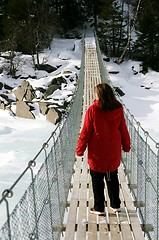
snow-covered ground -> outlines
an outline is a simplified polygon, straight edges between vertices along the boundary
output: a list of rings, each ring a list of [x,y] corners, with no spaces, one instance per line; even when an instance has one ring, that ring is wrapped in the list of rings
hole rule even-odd
[[[36,119],[33,120],[20,118],[13,116],[6,110],[5,111],[0,109],[0,178],[0,197],[3,190],[11,185],[16,179],[22,171],[26,167],[29,160],[33,159],[38,152],[41,148],[44,142],[48,139],[55,128],[55,125],[47,121],[45,117],[37,111],[36,114]],[[54,66],[61,66],[55,71],[49,74],[45,71],[38,71],[37,69],[35,73],[31,63],[31,56],[22,56],[25,61],[25,63],[16,75],[21,75],[24,77],[29,75],[32,76],[36,75],[37,79],[28,78],[27,82],[28,80],[33,87],[40,87],[46,85],[55,76],[59,75],[59,74],[63,75],[63,72],[70,71],[78,74],[78,71],[76,67],[80,67],[81,51],[81,40],[76,40],[54,39],[52,43],[52,50],[45,50],[40,56],[40,61],[47,60],[47,64]],[[0,75],[0,81],[7,84],[15,87],[20,85],[24,79],[17,79],[9,78],[5,71]],[[74,91],[75,87],[69,84],[62,91],[57,89],[54,93],[54,98],[58,99],[64,98],[66,94],[66,91]],[[3,93],[3,88],[0,92]]]
[[[149,69],[147,74],[140,73],[141,68],[140,66],[141,62],[133,61],[129,60],[119,65],[111,61],[106,63],[107,71],[119,71],[119,74],[109,74],[110,79],[112,80],[113,86],[118,86],[126,94],[121,98],[123,102],[133,115],[135,116],[136,120],[140,122],[142,127],[147,131],[148,131],[152,138],[157,142],[159,142],[159,84],[159,72],[156,72]],[[138,72],[137,74],[134,72]],[[132,69],[133,66],[133,71]]]
[[[0,110],[0,188],[0,197],[3,190],[10,187],[27,165],[29,160],[33,159],[44,143],[48,139],[55,128],[55,125],[49,122],[38,111],[36,119],[32,120],[19,118],[11,115],[8,111]],[[108,72],[115,71],[119,71],[118,75],[110,73],[109,76],[114,86],[120,87],[125,94],[122,98],[122,100],[130,111],[141,124],[144,129],[148,131],[153,138],[158,142],[159,140],[159,73],[150,70],[146,75],[139,73],[140,69],[140,62],[130,61],[126,61],[119,65],[112,61],[104,63],[108,71]],[[47,63],[54,66],[61,65],[61,67],[51,74],[49,74],[44,71],[36,71],[37,79],[30,79],[30,84],[35,87],[45,83],[52,77],[64,71],[71,71],[79,74],[76,66],[80,67],[81,51],[81,41],[73,39],[54,39],[52,45],[52,49],[44,51],[40,56],[41,60],[46,59]],[[23,75],[33,75],[34,71],[31,64],[31,57],[27,56],[23,56],[25,63],[19,73]],[[12,86],[18,86],[22,80],[14,79],[10,78],[4,71],[0,76],[0,81],[6,84],[12,82]],[[133,67],[138,73],[134,75]],[[58,96],[58,91],[54,93]],[[89,41],[93,42],[91,37]],[[64,91],[68,89],[65,88]],[[0,61],[1,64],[2,59]]]

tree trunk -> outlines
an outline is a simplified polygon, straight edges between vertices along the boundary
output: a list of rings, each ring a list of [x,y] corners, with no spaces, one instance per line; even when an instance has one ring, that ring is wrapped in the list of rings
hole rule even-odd
[[[131,34],[135,27],[135,25],[137,18],[140,6],[142,0],[138,0],[137,8],[135,14],[133,21],[132,26],[128,34],[128,40],[125,48],[119,59],[117,61],[118,65],[119,64],[123,61],[128,48],[130,45],[131,38]]]
[[[123,27],[122,28],[123,21],[124,15],[123,17],[124,9],[124,2],[122,2],[122,15],[120,25],[120,32],[119,41],[117,49],[117,54],[119,54],[121,43],[122,39],[122,35]]]

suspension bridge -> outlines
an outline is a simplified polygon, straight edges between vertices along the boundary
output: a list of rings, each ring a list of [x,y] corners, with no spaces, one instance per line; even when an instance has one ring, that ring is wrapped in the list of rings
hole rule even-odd
[[[0,203],[5,212],[6,220],[0,230],[0,240],[88,240],[130,240],[159,239],[159,201],[158,197],[159,185],[159,177],[158,172],[159,166],[159,146],[140,125],[131,114],[128,109],[124,106],[125,116],[131,137],[132,149],[130,153],[123,153],[122,163],[119,169],[120,195],[121,201],[121,212],[113,214],[109,208],[109,200],[106,187],[105,192],[106,199],[105,206],[106,216],[97,216],[89,213],[89,209],[93,206],[93,195],[88,165],[87,164],[86,154],[81,158],[75,159],[75,151],[78,135],[83,122],[83,117],[87,108],[94,101],[94,89],[97,84],[101,82],[107,82],[111,85],[109,78],[104,65],[96,36],[87,36],[82,42],[83,46],[82,58],[77,90],[68,110],[68,113],[57,126],[55,130],[33,160],[29,161],[27,166],[14,184],[8,189],[4,190]],[[26,173],[30,175],[30,183],[24,194],[20,200],[16,205],[13,211],[10,211],[11,202],[15,193],[15,189],[18,184],[22,180]],[[37,174],[34,172],[34,168],[39,158],[44,160],[42,165]]]

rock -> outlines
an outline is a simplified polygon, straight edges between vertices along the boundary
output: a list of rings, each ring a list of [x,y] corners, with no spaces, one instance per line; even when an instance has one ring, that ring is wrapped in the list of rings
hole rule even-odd
[[[45,99],[52,94],[55,90],[60,89],[60,87],[61,86],[57,85],[53,84],[55,85],[50,85],[47,89],[44,95],[44,99]]]
[[[37,87],[36,90],[36,91],[40,91],[43,95],[46,91],[47,90],[41,87]]]
[[[16,89],[14,90],[13,91],[13,92],[15,95],[18,101],[22,101],[26,93],[28,85],[29,85],[29,82],[25,81],[23,81],[22,85]]]
[[[3,68],[1,66],[0,69],[0,75],[3,71]]]
[[[66,75],[70,76],[72,73],[72,71],[63,71],[63,74]]]
[[[0,96],[2,99],[3,101],[4,99],[4,103],[6,100],[7,103],[5,104],[12,104],[10,103],[15,102],[12,98],[11,100],[7,94],[0,94]]]
[[[57,110],[54,108],[50,108],[49,105],[51,104],[43,102],[39,102],[39,106],[40,112],[44,115],[46,115],[46,119],[54,124],[55,124],[60,121],[61,117],[61,113]]]
[[[4,83],[4,88],[8,90],[12,90],[14,88]]]
[[[118,74],[120,72],[118,71],[109,71],[110,74]]]
[[[38,105],[39,103],[40,114],[41,112],[44,116],[46,114],[48,110],[47,103],[43,102],[39,102]]]
[[[115,91],[121,96],[124,96],[125,94],[119,87],[115,87]]]
[[[47,120],[53,123],[53,124],[57,124],[60,120],[61,119],[61,115],[60,112],[56,111],[54,108],[50,108],[48,111],[47,115],[46,116]]]
[[[34,92],[33,88],[29,89],[27,89],[25,96],[26,101],[31,101],[36,97],[35,90]]]
[[[17,79],[21,77],[21,75],[17,75],[12,77],[15,79]]]
[[[13,92],[15,95],[18,101],[22,101],[24,97],[25,93],[25,90],[20,87],[19,87],[15,90],[13,90]]]
[[[1,91],[3,87],[3,83],[1,82],[0,82],[0,89]]]
[[[4,108],[7,110],[11,113],[12,116],[16,116],[11,107],[11,105],[8,105]]]
[[[21,86],[14,90],[13,91],[13,92],[15,95],[18,101],[22,101],[24,98],[24,96],[27,101],[32,101],[35,97],[35,91],[28,81],[25,80],[23,81]]]
[[[28,79],[28,76],[21,76],[20,79]]]
[[[23,88],[25,91],[29,88],[30,84],[28,81],[24,80],[22,83],[21,88]]]
[[[33,79],[37,79],[37,78],[34,74],[33,76],[29,75],[28,77]]]
[[[5,110],[5,104],[4,103],[0,101],[0,109]]]
[[[75,65],[75,68],[78,70],[80,70],[80,67]]]
[[[67,83],[67,81],[65,80],[66,79],[61,76],[53,79],[52,80],[50,85],[61,85],[63,83]]]
[[[137,75],[139,73],[136,71],[134,71],[134,75]]]
[[[110,62],[110,58],[109,57],[105,57],[104,56],[103,61],[108,62]]]
[[[57,68],[52,66],[48,64],[41,64],[37,65],[38,64],[35,65],[38,70],[43,70],[49,73],[50,73],[54,71],[58,69]]]
[[[46,119],[54,124],[56,124],[61,120],[61,116],[66,110],[66,108],[69,103],[65,101],[64,101],[63,105],[57,103],[57,107],[53,105],[52,100],[48,103],[48,98],[55,90],[60,89],[61,89],[61,84],[63,83],[67,84],[66,78],[60,75],[53,78],[51,83],[48,87],[47,89],[42,88],[33,89],[33,88],[27,80],[24,80],[20,86],[16,88],[12,89],[13,88],[5,84],[6,88],[6,92],[14,93],[16,100],[10,99],[10,94],[4,93],[6,94],[0,94],[1,98],[0,105],[0,109],[5,109],[9,111],[16,116],[21,118],[34,119],[36,118],[33,111],[35,108],[33,105],[33,99],[37,98],[36,93],[39,97],[39,101],[41,98],[41,102],[38,101],[40,113],[47,117],[46,118]],[[12,105],[13,101],[16,106],[16,109],[13,113],[12,109]],[[65,71],[64,74],[69,77],[70,77],[71,72],[69,71]],[[4,84],[0,81],[0,88],[2,89],[4,88]],[[47,102],[44,102],[44,99],[47,99]],[[73,81],[73,78],[71,78],[70,81]]]
[[[32,113],[31,111],[30,113],[30,108],[27,104],[26,102],[22,101],[17,101],[16,108],[16,116],[18,117],[30,119],[34,119],[35,117]]]

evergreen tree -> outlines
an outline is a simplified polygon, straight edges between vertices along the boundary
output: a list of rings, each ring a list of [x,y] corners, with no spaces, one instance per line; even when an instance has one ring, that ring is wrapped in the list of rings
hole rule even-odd
[[[84,2],[86,14],[89,20],[91,17],[93,21],[92,20],[92,25],[96,27],[95,28],[97,27],[98,17],[100,14],[105,4],[105,0],[85,0]]]
[[[15,50],[20,51],[24,53],[34,53],[37,51],[37,47],[41,49],[44,47],[49,46],[49,42],[52,40],[53,26],[54,25],[53,20],[55,14],[52,7],[50,0],[22,0],[24,1],[18,0],[10,0],[6,5],[6,9],[4,19],[4,27],[5,39],[11,40],[14,39],[15,43]]]
[[[4,29],[3,20],[5,12],[5,7],[4,9],[5,5],[4,0],[1,0],[0,3],[0,40],[3,38],[4,34]]]
[[[137,35],[138,37],[134,46],[134,57],[144,62],[143,63],[144,67],[148,67],[149,66],[153,68],[154,69],[159,71],[159,16],[158,14],[159,8],[157,0],[146,0],[142,2],[142,10],[140,13],[140,15],[137,30]]]
[[[98,35],[101,39],[101,45],[105,53],[110,55],[111,56],[118,56],[126,40],[126,36],[124,28],[125,26],[123,15],[123,11],[122,4],[119,4],[118,1],[111,0],[107,0],[100,15],[100,19],[101,19],[98,24]]]
[[[0,2],[0,51],[7,50],[11,51],[11,57],[14,57],[14,51],[20,51],[24,53],[37,54],[37,64],[39,64],[38,53],[45,47],[49,47],[55,31],[63,35],[77,27],[81,27],[84,22],[87,21],[96,28],[100,43],[103,51],[110,56],[115,56],[122,61],[130,48],[133,58],[143,61],[144,65],[153,67],[155,69],[159,70],[159,14],[158,16],[159,8],[158,0],[84,0],[1,0]],[[132,25],[134,25],[137,39],[134,45],[131,34]],[[124,11],[124,4],[128,6],[129,11],[127,15]],[[130,16],[135,15],[137,11],[137,17],[134,22]],[[136,6],[140,6],[139,2],[142,2],[138,12]],[[132,6],[134,9],[134,14],[131,13]]]
[[[81,26],[84,21],[84,17],[82,9],[83,9],[82,1],[76,0],[63,0],[62,3],[62,5],[60,11],[60,17],[62,26],[64,30],[65,31],[73,29],[76,27]]]

